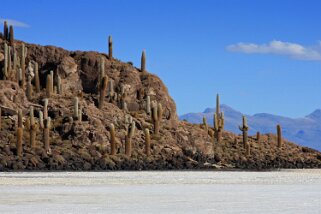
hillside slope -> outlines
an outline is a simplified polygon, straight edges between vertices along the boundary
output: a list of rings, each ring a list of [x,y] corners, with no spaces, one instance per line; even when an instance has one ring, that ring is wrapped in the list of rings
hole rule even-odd
[[[52,46],[42,46],[24,43],[27,48],[25,61],[26,73],[32,76],[35,62],[38,63],[41,91],[36,93],[33,78],[31,87],[26,84],[20,87],[17,81],[17,77],[22,78],[17,73],[23,64],[19,58],[15,69],[9,70],[8,80],[3,80],[3,73],[0,82],[0,105],[2,110],[0,138],[0,170],[126,170],[149,169],[192,169],[237,168],[257,169],[284,168],[321,167],[321,154],[316,151],[287,142],[279,149],[276,145],[275,136],[262,136],[261,142],[257,142],[253,137],[248,140],[251,145],[251,154],[247,156],[243,147],[241,137],[228,132],[223,132],[223,139],[221,144],[213,144],[212,135],[201,126],[179,121],[177,116],[175,103],[168,93],[167,88],[158,77],[150,73],[141,71],[130,64],[122,62],[103,53],[78,51],[72,52]],[[100,70],[103,64],[106,76],[113,82],[108,85],[109,89],[103,99],[102,108],[98,108],[99,97],[98,88],[103,86],[98,84]],[[156,119],[146,112],[147,95],[153,103],[161,104],[163,110],[159,120],[159,134],[154,133]],[[45,130],[41,125],[40,113],[45,111],[44,98],[48,98],[48,114],[52,121],[49,131],[49,145],[44,144],[46,137]],[[52,72],[55,86],[61,81],[62,92],[58,94],[56,89],[51,96],[46,95],[46,81]],[[22,110],[23,116],[23,135],[22,154],[19,155],[20,148],[17,139],[18,110]],[[111,155],[111,139],[110,126],[111,122],[115,127],[116,154]],[[145,128],[151,132],[151,153],[148,157],[145,153],[146,137]],[[4,40],[0,38],[0,69],[4,68]],[[29,113],[30,105],[35,108],[35,125],[31,127]],[[75,116],[74,104],[76,96],[79,101],[79,108],[75,108],[81,112],[81,116]],[[14,46],[17,53],[22,53],[22,42],[15,41]],[[31,130],[36,130],[35,146],[30,145]],[[132,145],[130,155],[126,154],[128,145]],[[129,131],[133,124],[131,120],[135,122],[136,130]],[[53,86],[47,84],[49,88]]]

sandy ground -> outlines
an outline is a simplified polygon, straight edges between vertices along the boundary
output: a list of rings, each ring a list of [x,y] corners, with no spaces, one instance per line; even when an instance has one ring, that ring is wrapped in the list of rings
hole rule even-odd
[[[0,213],[7,213],[270,213],[321,213],[321,170],[286,170],[271,172],[209,172],[193,171],[137,172],[46,172],[0,173]]]

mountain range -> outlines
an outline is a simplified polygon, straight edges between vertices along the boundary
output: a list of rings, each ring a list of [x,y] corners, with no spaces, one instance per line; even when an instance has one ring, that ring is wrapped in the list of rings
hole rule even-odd
[[[310,114],[302,118],[292,118],[265,113],[261,113],[252,115],[246,115],[248,120],[249,130],[249,135],[254,135],[258,131],[262,133],[276,133],[276,125],[279,124],[282,126],[283,137],[289,140],[299,144],[303,146],[307,146],[321,151],[321,109],[318,109]],[[221,105],[221,111],[223,111],[225,116],[225,130],[227,130],[236,133],[240,133],[238,127],[242,122],[242,113],[232,108],[227,105]],[[181,120],[186,120],[192,123],[197,124],[202,123],[203,117],[206,117],[209,124],[213,125],[213,115],[215,111],[215,108],[207,108],[204,112],[200,113],[190,113],[179,116]]]

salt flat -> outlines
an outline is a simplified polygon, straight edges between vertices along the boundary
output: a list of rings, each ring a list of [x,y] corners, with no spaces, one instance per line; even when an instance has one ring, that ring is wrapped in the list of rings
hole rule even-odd
[[[321,213],[321,170],[285,170],[269,172],[222,172],[200,171],[167,171],[161,172],[157,171],[127,172],[44,172],[0,173],[0,213],[7,213],[270,213]]]

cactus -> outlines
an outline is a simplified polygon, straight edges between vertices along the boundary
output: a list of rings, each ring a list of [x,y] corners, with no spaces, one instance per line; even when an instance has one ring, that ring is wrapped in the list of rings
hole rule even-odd
[[[99,70],[99,74],[98,85],[98,89],[99,91],[101,86],[102,80],[106,75],[105,74],[105,61],[103,56],[100,57]]]
[[[21,88],[22,86],[23,88],[22,75],[22,70],[20,67],[17,71],[17,82]]]
[[[62,87],[61,78],[58,74],[57,79],[57,94],[62,94]]]
[[[278,148],[281,148],[283,144],[282,136],[282,132],[281,125],[278,124],[277,127],[277,144]]]
[[[9,59],[8,52],[8,46],[5,42],[4,47],[4,62],[3,73],[3,77],[5,81],[8,77],[8,63]]]
[[[203,120],[203,127],[206,132],[207,134],[208,132],[208,126],[206,117],[204,115]]]
[[[7,21],[4,21],[4,29],[3,38],[4,40],[8,40],[8,26]]]
[[[260,143],[260,139],[261,137],[260,132],[257,132],[256,137],[257,143]]]
[[[9,42],[11,46],[14,46],[14,32],[13,27],[14,26],[10,25],[9,38]]]
[[[12,67],[11,58],[11,53],[12,49],[9,45],[8,48],[8,53],[7,57],[8,55],[7,68],[7,76],[8,74],[7,78],[8,80],[11,76]]]
[[[110,79],[108,85],[108,94],[110,98],[110,101],[112,101],[112,99],[114,96],[115,92],[114,91],[113,81],[114,80]]]
[[[154,126],[154,135],[157,136],[159,135],[160,124],[163,114],[163,109],[161,103],[157,104],[159,105],[156,104],[153,106],[152,111],[152,119]]]
[[[246,116],[244,114],[242,118],[243,122],[243,125],[241,126],[239,126],[240,131],[244,132],[243,133],[243,143],[245,149],[246,147],[247,142],[248,144],[248,132],[249,128],[247,122]]]
[[[221,143],[222,137],[222,133],[224,129],[224,124],[225,122],[224,117],[224,113],[222,112],[220,112],[220,101],[219,96],[217,93],[216,102],[216,113],[214,113],[214,128],[215,136],[217,143]]]
[[[81,105],[79,108],[78,117],[78,119],[81,123],[82,121],[82,116],[83,108]]]
[[[73,103],[73,118],[76,120],[80,119],[79,118],[79,98],[77,97],[75,97]]]
[[[0,131],[2,127],[1,123],[2,125],[2,108],[0,106]]]
[[[132,121],[132,122],[129,127],[128,125],[127,134],[125,140],[125,154],[129,157],[131,157],[132,149],[132,138],[135,132],[136,124],[135,126],[135,121]]]
[[[145,50],[143,50],[141,58],[141,72],[146,73],[146,57]]]
[[[40,93],[41,88],[40,87],[39,71],[39,67],[37,62],[36,61],[34,65],[35,77],[35,84],[36,92],[39,93]]]
[[[42,130],[44,127],[44,116],[42,111],[39,111],[39,125]]]
[[[17,135],[17,139],[16,146],[17,156],[21,157],[22,156],[23,148],[22,146],[23,142],[23,118],[22,111],[20,108],[18,111],[18,120]]]
[[[109,36],[108,41],[109,56],[110,61],[112,58],[113,60],[113,47],[112,36]]]
[[[52,77],[50,73],[48,76],[47,74],[46,85],[46,94],[49,99],[53,93],[52,81]]]
[[[32,88],[31,77],[32,76],[28,75],[27,80],[27,90],[26,91],[28,100],[31,100],[32,98],[32,93],[33,95]]]
[[[151,113],[151,103],[150,96],[147,96],[146,99],[146,112],[149,116]]]
[[[245,146],[246,150],[246,156],[250,156],[250,146],[251,148],[250,143],[247,142]]]
[[[100,87],[100,94],[99,92],[100,96],[99,101],[98,108],[101,109],[103,108],[103,105],[106,94],[106,92],[108,84],[108,77],[106,76],[105,75],[102,79],[101,83],[99,89]]]
[[[36,126],[34,116],[34,110],[32,106],[30,108],[30,114],[29,112],[30,120],[30,146],[31,148],[35,148],[36,144],[35,145],[36,141]]]
[[[25,62],[27,50],[27,48],[26,48],[24,43],[22,43],[21,50],[20,69],[21,67],[21,86],[23,87],[25,84]]]
[[[17,57],[17,52],[14,46],[13,48],[13,69],[16,73],[17,71],[17,60],[18,62]]]
[[[110,128],[109,126],[111,139],[110,141],[111,145],[111,153],[109,154],[113,155],[116,155],[116,144],[115,133],[115,129],[114,124],[110,124]]]
[[[147,157],[150,156],[151,152],[151,147],[150,149],[151,145],[151,142],[149,129],[146,128],[145,131],[145,153]]]
[[[48,99],[47,98],[43,100],[44,102],[43,114],[43,118],[44,120],[48,118]]]
[[[44,125],[43,134],[44,146],[47,153],[48,154],[52,153],[51,152],[50,145],[50,136],[49,136],[51,125],[51,119],[49,116],[46,120],[45,118]]]

